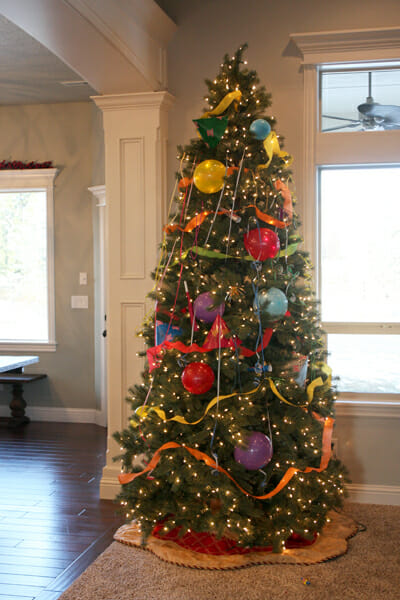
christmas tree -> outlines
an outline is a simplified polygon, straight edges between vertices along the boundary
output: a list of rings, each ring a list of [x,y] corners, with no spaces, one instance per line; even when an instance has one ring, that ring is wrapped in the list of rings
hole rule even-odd
[[[160,263],[153,274],[156,283],[149,295],[155,302],[155,311],[147,318],[140,333],[144,337],[148,362],[140,384],[129,390],[132,413],[128,428],[114,435],[123,449],[120,502],[127,518],[139,522],[144,540],[152,532],[164,536],[177,531],[181,537],[190,532],[206,533],[216,539],[231,539],[239,547],[270,546],[279,553],[294,539],[313,540],[326,522],[329,510],[342,505],[346,469],[330,454],[335,394],[327,366],[307,253],[300,249],[299,220],[292,206],[291,156],[284,151],[273,120],[266,111],[271,102],[255,71],[247,69],[243,45],[233,57],[226,56],[214,81],[207,81],[209,109],[194,121],[198,136],[179,150],[180,165],[174,197],[176,212],[164,229]]]

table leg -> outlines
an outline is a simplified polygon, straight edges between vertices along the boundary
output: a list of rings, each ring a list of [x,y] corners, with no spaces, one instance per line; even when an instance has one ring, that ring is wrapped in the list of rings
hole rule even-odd
[[[30,421],[29,417],[25,414],[26,403],[23,394],[23,383],[12,383],[12,399],[9,406],[11,411],[11,416],[8,422],[8,427],[13,428],[19,427],[28,424]]]

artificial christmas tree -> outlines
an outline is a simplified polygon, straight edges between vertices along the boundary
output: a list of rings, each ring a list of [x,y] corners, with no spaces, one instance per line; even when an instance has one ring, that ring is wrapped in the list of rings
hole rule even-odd
[[[267,546],[279,553],[286,547],[312,542],[324,526],[329,510],[343,504],[345,469],[331,454],[334,396],[329,368],[324,362],[324,350],[315,299],[310,284],[310,264],[306,253],[300,249],[299,220],[292,207],[290,156],[281,149],[282,143],[274,130],[275,120],[266,113],[271,99],[243,59],[244,45],[231,57],[226,56],[214,81],[207,81],[209,110],[195,121],[198,137],[179,151],[180,168],[177,179],[176,212],[166,227],[160,262],[154,274],[155,285],[149,296],[155,300],[155,309],[142,326],[148,362],[141,385],[134,386],[129,397],[133,412],[128,428],[115,435],[123,451],[120,501],[127,518],[139,522],[144,542],[149,535],[175,540],[199,551],[226,553]]]

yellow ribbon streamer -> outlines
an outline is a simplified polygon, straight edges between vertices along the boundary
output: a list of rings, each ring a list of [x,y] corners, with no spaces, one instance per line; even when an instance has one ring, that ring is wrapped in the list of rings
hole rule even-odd
[[[167,422],[174,421],[186,425],[196,425],[202,421],[213,407],[221,401],[238,396],[249,396],[258,392],[262,384],[261,384],[254,389],[248,392],[236,392],[228,395],[218,396],[214,397],[208,404],[202,416],[197,420],[193,422],[188,422],[184,417],[177,415],[168,419],[165,412],[161,409],[155,406],[148,407],[144,405],[135,410],[135,415],[142,419],[146,418],[150,412],[155,412],[163,421]],[[328,378],[324,381],[321,376],[312,381],[307,387],[307,391],[308,401],[302,405],[293,403],[287,400],[278,390],[272,378],[267,379],[273,393],[283,402],[293,407],[304,408],[310,404],[313,398],[315,388],[323,386],[330,387],[331,383],[331,370],[329,366],[323,363],[317,364]],[[138,427],[138,423],[132,418],[129,423],[134,427]]]
[[[237,392],[227,395],[214,397],[207,406],[202,417],[194,422],[189,422],[183,417],[178,415],[171,418],[167,419],[164,411],[157,407],[150,407],[142,406],[135,410],[135,414],[142,418],[146,418],[150,412],[154,412],[162,419],[167,422],[174,421],[188,425],[195,425],[201,422],[212,408],[221,401],[232,397],[241,395],[244,396],[248,396],[256,393],[261,388],[261,384],[256,388],[249,392]],[[133,427],[139,426],[133,419],[130,422]]]
[[[221,114],[229,107],[231,103],[235,101],[239,102],[242,96],[241,90],[236,90],[229,93],[225,95],[225,96],[215,108],[210,111],[204,113],[200,118],[206,118],[213,115],[217,116]]]
[[[323,386],[327,388],[331,386],[331,374],[332,372],[329,366],[323,363],[317,363],[319,367],[327,377],[325,381],[320,377],[313,380],[307,387],[307,393],[308,401],[302,405],[293,403],[284,398],[280,393],[276,387],[274,381],[270,378],[267,379],[273,392],[281,401],[289,405],[294,407],[305,408],[312,402],[314,394],[315,388]]]
[[[270,164],[272,160],[274,154],[278,156],[284,160],[288,166],[293,162],[293,158],[285,151],[281,151],[278,139],[276,133],[272,130],[263,143],[265,150],[269,160],[265,164],[261,164],[256,168],[262,169],[267,168]]]

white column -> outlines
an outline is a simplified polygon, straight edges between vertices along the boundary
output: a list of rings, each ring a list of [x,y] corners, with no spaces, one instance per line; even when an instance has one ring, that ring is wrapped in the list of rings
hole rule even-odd
[[[140,382],[140,374],[145,363],[135,355],[144,346],[136,334],[150,305],[146,301],[146,295],[154,285],[149,275],[156,265],[163,226],[166,216],[166,156],[167,112],[174,99],[167,91],[94,97],[94,101],[103,112],[105,143],[105,180],[107,203],[106,211],[107,331],[107,388],[108,410],[108,440],[107,461],[103,473],[100,492],[102,498],[114,498],[120,487],[117,478],[120,471],[119,463],[113,463],[113,457],[121,453],[111,434],[127,426],[130,410],[125,400],[130,386]]]
[[[106,317],[107,310],[106,305],[106,267],[105,263],[106,255],[105,215],[106,205],[106,192],[105,185],[96,185],[88,188],[95,200],[94,227],[94,293],[95,317],[94,331],[95,337],[94,343],[95,359],[95,385],[97,405],[96,416],[96,424],[103,426],[107,426],[107,351],[106,328],[107,328]]]

